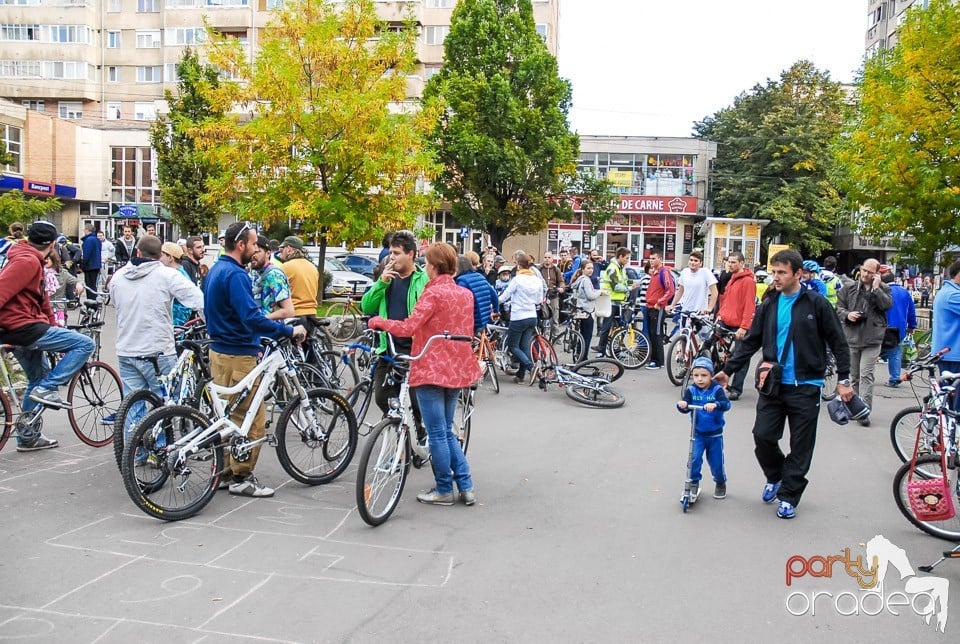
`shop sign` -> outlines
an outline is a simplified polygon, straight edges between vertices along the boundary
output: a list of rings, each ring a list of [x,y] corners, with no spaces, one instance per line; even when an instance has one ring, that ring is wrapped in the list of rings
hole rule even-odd
[[[50,195],[54,195],[54,184],[26,179],[24,181],[23,192],[33,194]]]
[[[606,177],[612,186],[617,187],[631,187],[633,179],[633,172],[629,171],[609,170]]]

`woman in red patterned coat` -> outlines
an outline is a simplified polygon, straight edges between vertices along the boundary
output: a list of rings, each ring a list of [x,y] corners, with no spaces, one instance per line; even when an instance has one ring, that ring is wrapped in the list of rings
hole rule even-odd
[[[453,419],[460,390],[475,383],[480,377],[480,370],[469,343],[456,341],[436,341],[425,356],[411,365],[409,384],[415,393],[428,434],[432,464],[436,485],[431,491],[418,494],[418,502],[435,505],[453,505],[455,501],[453,482],[457,484],[459,499],[467,505],[473,505],[476,500],[468,463],[452,430]],[[426,268],[429,280],[410,316],[404,320],[389,320],[375,316],[368,323],[369,328],[413,339],[411,355],[420,353],[429,337],[446,332],[455,335],[473,335],[473,312],[474,304],[472,292],[454,283],[457,266],[457,254],[453,247],[445,243],[434,243],[425,250]]]

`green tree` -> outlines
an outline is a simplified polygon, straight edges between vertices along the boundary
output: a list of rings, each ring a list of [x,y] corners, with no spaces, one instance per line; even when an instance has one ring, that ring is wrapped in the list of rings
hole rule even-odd
[[[8,152],[5,145],[3,141],[0,141],[0,165],[12,165],[15,159],[12,153]]]
[[[433,131],[434,146],[443,168],[434,186],[451,207],[456,220],[487,233],[498,248],[509,235],[540,232],[552,218],[569,219],[574,216],[569,195],[578,190],[591,191],[584,203],[594,205],[584,213],[588,220],[600,223],[614,213],[614,198],[607,183],[577,176],[576,168],[580,139],[570,131],[568,119],[572,91],[569,81],[558,77],[557,62],[537,33],[530,0],[459,0],[452,14],[450,32],[445,41],[445,65],[426,85],[424,97],[444,102],[445,108]]]
[[[233,106],[242,106],[245,119],[227,117],[205,125],[201,138],[207,155],[225,171],[212,180],[212,190],[240,216],[264,222],[289,219],[300,224],[301,233],[318,238],[321,266],[329,243],[357,244],[380,237],[384,230],[407,227],[432,204],[432,199],[417,187],[434,173],[435,165],[424,138],[437,114],[428,104],[421,107],[407,100],[407,78],[416,68],[416,30],[412,24],[395,31],[378,19],[372,0],[348,0],[338,5],[325,0],[302,0],[286,3],[263,34],[259,55],[251,67],[239,45],[217,38],[207,49],[210,61],[236,78],[207,89],[214,108],[228,111]]]
[[[768,238],[779,236],[783,242],[800,248],[810,255],[817,255],[830,246],[829,238],[835,225],[846,212],[843,199],[831,179],[834,162],[830,147],[841,130],[843,122],[843,93],[840,84],[830,80],[828,73],[818,71],[811,62],[802,59],[783,72],[778,80],[769,79],[765,85],[758,85],[736,97],[733,104],[694,124],[694,135],[717,142],[718,148],[712,175],[712,196],[715,212],[726,216],[771,220],[765,231]]]
[[[33,197],[27,197],[21,190],[14,190],[0,194],[0,227],[5,230],[11,223],[21,222],[27,225],[31,222],[57,212],[62,208],[62,202],[55,198]]]
[[[219,83],[219,71],[215,66],[202,64],[195,52],[187,48],[177,65],[178,91],[176,96],[168,90],[165,94],[170,113],[159,116],[151,130],[151,142],[157,153],[158,180],[164,205],[171,211],[173,221],[187,234],[197,234],[211,230],[217,225],[220,209],[216,200],[210,199],[210,180],[217,172],[211,161],[197,149],[194,133],[197,127],[223,114],[214,110],[204,92],[205,88],[215,89]]]
[[[903,251],[929,264],[938,250],[960,243],[960,115],[960,6],[945,0],[932,0],[926,10],[910,9],[900,29],[896,47],[867,59],[858,87],[858,99],[846,134],[837,141],[836,150],[842,185],[851,201],[862,206],[861,223],[864,233],[901,240]]]

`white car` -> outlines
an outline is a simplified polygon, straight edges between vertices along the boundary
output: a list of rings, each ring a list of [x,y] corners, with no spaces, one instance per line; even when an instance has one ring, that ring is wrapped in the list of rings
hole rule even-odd
[[[356,295],[362,295],[374,282],[368,277],[350,270],[339,260],[332,258],[325,258],[325,270],[331,274],[332,280],[326,287],[324,291],[324,298],[343,296],[345,291],[354,293],[354,286]]]

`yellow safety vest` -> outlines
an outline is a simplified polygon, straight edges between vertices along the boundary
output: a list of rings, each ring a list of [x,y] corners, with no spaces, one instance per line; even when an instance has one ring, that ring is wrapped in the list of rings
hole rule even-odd
[[[621,302],[626,300],[628,292],[619,292],[614,290],[612,286],[611,275],[611,270],[617,271],[617,282],[626,286],[627,280],[625,269],[615,260],[613,259],[601,276],[601,289],[610,293],[611,302]]]

